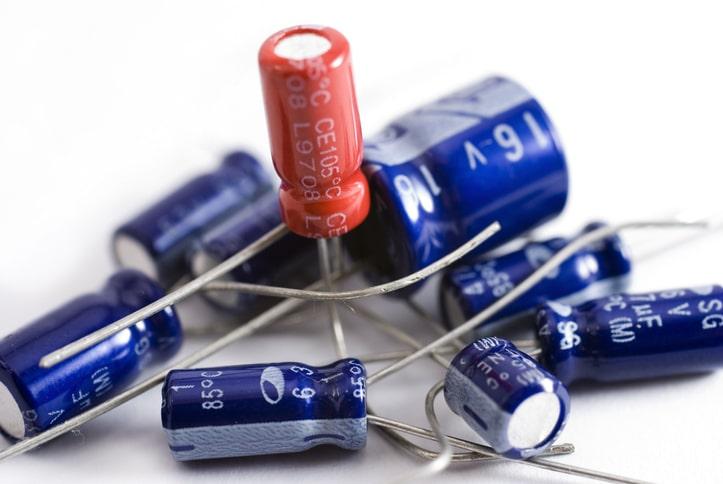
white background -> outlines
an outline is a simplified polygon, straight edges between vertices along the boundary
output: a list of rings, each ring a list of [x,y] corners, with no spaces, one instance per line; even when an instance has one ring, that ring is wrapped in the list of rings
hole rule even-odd
[[[368,135],[402,112],[492,73],[506,74],[529,88],[546,107],[565,145],[571,174],[571,197],[563,217],[540,233],[569,234],[594,217],[617,221],[689,210],[705,213],[719,209],[723,93],[721,10],[688,1],[672,5],[659,2],[432,2],[428,3],[352,2],[2,2],[0,8],[0,330],[4,334],[72,297],[99,287],[113,269],[108,247],[111,230],[134,212],[192,175],[213,168],[224,151],[244,145],[267,158],[267,138],[256,63],[257,46],[274,30],[300,23],[328,24],[342,31],[351,42],[363,129]],[[371,430],[367,448],[355,454],[330,448],[298,454],[181,465],[171,460],[159,422],[160,390],[155,390],[29,455],[0,464],[1,482],[221,482],[296,481],[301,482],[384,481],[420,466]],[[572,416],[559,442],[575,442],[578,452],[559,461],[656,481],[705,482],[720,480],[720,446],[723,373],[618,385],[572,387]],[[317,365],[333,358],[323,309],[314,305],[303,323],[278,327],[236,344],[209,363],[224,364],[295,359]],[[633,288],[645,290],[722,281],[721,235],[712,235],[638,264]],[[425,361],[369,390],[378,413],[423,425],[423,393],[443,372]],[[450,482],[576,482],[580,481],[514,464],[458,465],[436,480]],[[402,347],[344,312],[351,345],[359,354]],[[375,308],[427,341],[432,336],[402,305],[375,302]],[[213,315],[191,303],[183,308],[187,325],[207,323]],[[450,432],[472,437],[456,417],[442,411],[443,424]],[[430,289],[418,298],[431,309],[435,302]],[[667,234],[648,232],[641,246]],[[195,338],[185,351],[204,342]]]

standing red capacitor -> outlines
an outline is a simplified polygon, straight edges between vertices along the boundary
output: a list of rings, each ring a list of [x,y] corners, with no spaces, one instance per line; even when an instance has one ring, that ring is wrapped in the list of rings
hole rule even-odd
[[[370,204],[368,183],[360,169],[362,158],[362,136],[351,69],[349,44],[343,35],[330,27],[297,26],[278,32],[265,41],[259,52],[259,63],[274,167],[281,178],[280,202],[284,220],[290,230],[302,236],[328,238],[342,235],[360,224],[368,214]]]

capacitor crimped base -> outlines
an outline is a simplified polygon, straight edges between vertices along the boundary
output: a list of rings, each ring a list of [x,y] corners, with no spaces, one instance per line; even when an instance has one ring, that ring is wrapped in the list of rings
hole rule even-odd
[[[350,176],[346,184],[341,188],[339,197],[329,200],[322,199],[315,202],[299,201],[304,197],[302,191],[286,185],[282,185],[279,195],[283,221],[290,227],[303,227],[306,236],[317,238],[328,238],[342,236],[358,225],[368,214],[370,207],[370,201],[367,182],[363,174],[359,171]]]

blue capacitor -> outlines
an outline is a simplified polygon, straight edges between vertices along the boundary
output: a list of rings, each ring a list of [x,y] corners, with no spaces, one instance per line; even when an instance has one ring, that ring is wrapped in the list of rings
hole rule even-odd
[[[237,211],[249,205],[262,195],[274,189],[271,179],[259,162],[250,154],[243,152],[232,152],[224,158],[219,168],[211,173],[196,177],[149,207],[116,230],[113,239],[113,247],[116,259],[120,266],[138,269],[169,287],[190,272],[187,263],[189,249],[197,242],[203,232]]]
[[[273,190],[260,198],[203,235],[200,243],[193,251],[191,257],[191,267],[193,275],[197,276],[207,271],[246,247],[282,222],[278,196]],[[313,240],[290,233],[266,249],[225,275],[224,279],[240,282],[279,286],[304,287],[319,279],[319,273],[316,255],[316,245]],[[250,312],[263,308],[266,302],[270,303],[274,300],[236,291],[222,292],[204,292],[207,298],[220,307],[237,311]]]
[[[344,359],[326,366],[318,367],[292,362],[244,365],[206,369],[174,370],[168,374],[163,388],[162,421],[173,457],[180,461],[297,452],[322,444],[330,444],[354,451],[365,446],[367,432],[366,407],[365,368],[358,359]]]
[[[714,285],[704,287],[672,290],[642,294],[619,294],[592,300],[576,307],[549,302],[538,313],[538,333],[542,349],[541,361],[564,382],[569,383],[580,380],[618,381],[710,371],[723,367],[723,288]]]
[[[147,305],[163,296],[164,292],[154,281],[136,270],[121,270],[111,277],[100,292],[80,296],[0,340],[0,431],[14,440],[29,437],[60,423],[106,400],[126,385],[149,363],[170,357],[179,349],[182,338],[181,327],[175,311],[170,307],[147,319],[48,369],[38,367],[38,362],[41,357],[91,333]]]
[[[446,401],[451,410],[462,418],[498,453],[513,459],[525,459],[539,454],[555,440],[565,425],[570,407],[569,395],[564,385],[544,369],[532,358],[519,350],[509,341],[494,336],[477,340],[460,351],[451,363],[445,379],[444,392]]]
[[[579,251],[531,289],[495,315],[493,319],[484,323],[519,317],[526,313],[534,317],[534,310],[542,303],[551,300],[573,305],[595,298],[627,290],[631,268],[631,260],[620,237],[616,235]],[[515,287],[550,258],[555,253],[569,243],[569,239],[558,237],[546,241],[529,243],[517,250],[495,258],[483,257],[474,262],[454,267],[445,274],[440,285],[440,303],[444,318],[448,325],[455,327],[477,314]],[[606,225],[599,221],[587,225],[581,233],[586,233]]]
[[[365,141],[363,168],[369,180],[372,196],[372,208],[366,223],[346,237],[351,250],[357,257],[370,259],[372,270],[369,275],[376,281],[398,278],[415,271],[439,259],[471,238],[496,219],[500,221],[502,230],[481,246],[477,253],[489,250],[558,215],[565,205],[568,191],[568,175],[563,152],[551,123],[541,106],[524,88],[506,78],[494,77],[479,82],[420,108],[396,120],[381,133]]]

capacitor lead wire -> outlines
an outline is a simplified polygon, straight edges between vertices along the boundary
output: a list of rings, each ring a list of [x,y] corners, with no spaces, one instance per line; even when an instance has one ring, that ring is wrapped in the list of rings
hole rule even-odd
[[[551,461],[537,457],[523,460],[512,459],[499,455],[500,459],[518,463],[556,472],[608,482],[635,484],[645,484],[649,481],[640,480],[599,471]],[[425,399],[425,411],[433,429],[436,439],[440,444],[439,460],[440,464],[431,468],[436,471],[440,467],[444,468],[448,463],[449,446],[452,441],[442,430],[437,417],[434,407],[434,402],[437,396],[444,388],[444,381],[440,381],[429,390]]]
[[[282,315],[300,306],[303,302],[298,299],[289,299],[280,303],[214,342],[94,408],[36,436],[22,441],[0,452],[0,460],[19,454],[36,447],[101,415],[162,382],[170,369],[190,367],[241,338],[269,324]],[[460,336],[528,289],[580,248],[604,238],[619,230],[689,226],[707,226],[702,222],[684,222],[668,220],[664,221],[634,222],[599,229],[574,240],[551,258],[519,286],[485,311],[448,334],[371,376],[368,380],[369,384],[392,373]],[[106,328],[110,335],[123,329],[120,324],[133,325],[140,318],[146,317],[192,294],[205,284],[229,271],[267,246],[286,232],[284,226],[279,226],[228,260],[162,299],[125,318]],[[493,224],[464,245],[437,262],[401,280],[378,286],[376,290],[411,279],[415,282],[420,278],[444,267],[474,248],[500,228],[498,224]],[[84,338],[68,346],[66,350],[58,355],[51,354],[47,366],[52,366],[52,361],[61,361],[94,344]],[[334,294],[316,291],[312,294],[330,298],[347,299],[348,291]]]
[[[94,345],[177,302],[190,296],[211,282],[229,272],[267,247],[287,233],[285,225],[280,225],[217,266],[149,305],[80,339],[42,357],[39,364],[44,368],[49,368]],[[502,226],[497,222],[493,222],[474,237],[444,257],[407,276],[384,284],[351,291],[334,292],[317,291],[238,283],[218,283],[229,290],[243,290],[260,295],[316,300],[333,300],[354,299],[389,293],[414,284],[447,267],[477,247],[500,230]]]
[[[572,240],[519,284],[482,311],[456,328],[409,356],[392,364],[368,377],[367,381],[369,385],[400,370],[439,347],[462,336],[500,311],[535,285],[562,264],[567,259],[586,246],[602,240],[611,235],[624,230],[681,227],[708,227],[708,223],[704,221],[698,221],[688,222],[676,220],[660,220],[656,221],[636,221],[610,226],[604,226],[581,235]]]
[[[342,323],[339,314],[338,309],[334,301],[328,301],[326,304],[329,315],[334,345],[337,357],[342,358],[346,358],[348,354]],[[332,265],[340,265],[340,262],[333,263],[326,238],[319,238],[317,242],[320,272],[325,285],[325,289],[331,293],[335,290],[332,278]],[[338,261],[339,252],[334,251],[334,259]]]

